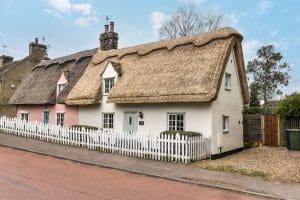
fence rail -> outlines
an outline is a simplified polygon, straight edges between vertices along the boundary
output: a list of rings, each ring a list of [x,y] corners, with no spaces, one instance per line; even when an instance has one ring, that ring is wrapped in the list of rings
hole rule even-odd
[[[40,123],[38,122],[28,122],[13,118],[0,117],[0,131],[9,134],[31,138],[71,146],[78,146],[98,151],[116,153],[123,155],[140,158],[158,160],[176,162],[188,163],[209,157],[210,147],[210,139],[206,138],[201,135],[197,136],[180,135],[178,132],[176,135],[164,134],[149,134],[126,132],[116,132],[109,130],[96,130],[80,129],[72,127],[64,127]]]

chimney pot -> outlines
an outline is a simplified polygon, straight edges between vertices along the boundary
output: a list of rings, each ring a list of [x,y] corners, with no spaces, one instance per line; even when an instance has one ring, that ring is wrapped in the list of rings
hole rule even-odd
[[[109,29],[109,25],[106,24],[105,27],[105,33],[108,32]]]
[[[110,32],[114,32],[114,22],[111,21],[110,24]]]

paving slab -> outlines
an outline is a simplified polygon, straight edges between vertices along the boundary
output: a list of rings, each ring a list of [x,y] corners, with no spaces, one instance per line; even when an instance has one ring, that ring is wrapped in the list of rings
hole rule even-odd
[[[192,184],[201,185],[250,194],[256,195],[267,198],[282,199],[300,199],[300,184],[285,184],[277,182],[272,182],[266,181],[259,177],[251,177],[238,174],[233,174],[208,170],[202,169],[198,167],[191,165],[149,160],[127,157],[122,155],[89,150],[78,147],[73,147],[41,141],[2,133],[0,133],[0,145],[23,150],[41,154],[88,164],[121,170],[134,173],[188,183]]]

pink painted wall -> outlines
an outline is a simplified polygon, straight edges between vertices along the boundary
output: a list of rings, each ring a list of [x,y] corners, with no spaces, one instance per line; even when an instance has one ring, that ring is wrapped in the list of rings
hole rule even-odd
[[[76,125],[78,124],[78,107],[72,106],[67,106],[64,104],[58,104],[54,105],[47,105],[49,106],[43,105],[26,105],[18,106],[17,109],[17,118],[21,119],[21,113],[24,112],[28,112],[29,114],[29,121],[36,121],[43,122],[44,116],[44,111],[49,111],[49,123],[52,124],[56,124],[56,113],[59,112],[64,112],[65,114],[64,124],[67,126]]]

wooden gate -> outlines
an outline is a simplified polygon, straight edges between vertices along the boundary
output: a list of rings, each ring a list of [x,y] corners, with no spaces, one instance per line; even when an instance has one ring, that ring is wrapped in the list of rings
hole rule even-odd
[[[279,116],[277,115],[265,115],[267,116],[263,116],[263,136],[263,144],[266,146],[279,146],[279,136],[280,138],[279,131]]]

